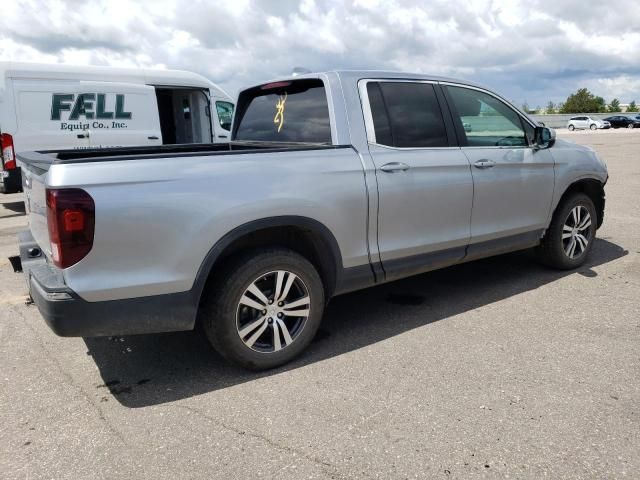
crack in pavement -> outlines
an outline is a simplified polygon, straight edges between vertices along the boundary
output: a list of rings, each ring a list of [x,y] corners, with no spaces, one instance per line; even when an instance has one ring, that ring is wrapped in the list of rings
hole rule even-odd
[[[189,411],[203,418],[208,420],[217,426],[241,436],[248,436],[264,442],[270,446],[285,453],[298,455],[303,458],[319,466],[323,472],[329,475],[333,478],[347,478],[339,469],[337,466],[319,458],[317,458],[293,447],[275,442],[269,437],[256,433],[236,428],[199,410],[198,408],[188,405],[166,404],[157,408],[171,408],[173,407]],[[294,462],[276,470],[280,471],[294,465]]]

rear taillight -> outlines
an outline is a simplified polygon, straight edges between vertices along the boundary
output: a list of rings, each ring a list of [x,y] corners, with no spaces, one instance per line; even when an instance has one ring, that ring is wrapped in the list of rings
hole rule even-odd
[[[1,147],[3,164],[5,170],[16,169],[15,149],[14,151],[13,139],[11,135],[4,133],[6,134],[0,134],[0,143]]]
[[[47,219],[51,248],[51,254],[54,264],[61,268],[66,268],[75,264],[87,255],[93,246],[95,218],[95,205],[91,196],[82,189],[46,189]]]

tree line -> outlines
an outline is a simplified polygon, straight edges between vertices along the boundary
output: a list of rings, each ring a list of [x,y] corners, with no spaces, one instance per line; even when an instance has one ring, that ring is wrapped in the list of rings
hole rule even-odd
[[[574,93],[568,96],[567,100],[563,103],[555,104],[550,101],[544,109],[539,108],[535,110],[530,110],[527,104],[523,104],[522,108],[529,113],[543,113],[550,114],[559,113],[564,114],[587,113],[613,113],[622,112],[619,99],[615,98],[607,105],[603,97],[593,95],[587,88],[580,88]],[[639,108],[634,101],[630,102],[626,110],[627,113],[638,112]]]

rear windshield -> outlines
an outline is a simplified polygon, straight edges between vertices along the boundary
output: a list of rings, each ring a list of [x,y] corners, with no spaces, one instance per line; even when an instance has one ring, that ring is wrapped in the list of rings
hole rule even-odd
[[[315,143],[331,143],[331,134],[328,105],[324,85],[321,80],[312,79],[273,83],[254,88],[243,93],[239,99],[236,116],[238,117],[234,139],[240,141],[261,141]]]

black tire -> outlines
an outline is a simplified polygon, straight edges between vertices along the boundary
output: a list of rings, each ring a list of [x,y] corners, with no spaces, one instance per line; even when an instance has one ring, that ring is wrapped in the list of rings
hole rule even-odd
[[[549,227],[538,249],[538,257],[545,264],[556,269],[567,270],[577,268],[585,262],[594,243],[597,225],[597,212],[592,200],[586,195],[582,193],[576,193],[567,197],[556,209]],[[585,230],[579,231],[587,240],[587,244],[580,254],[571,258],[565,250],[569,245],[572,239],[563,239],[563,233],[569,233],[565,228],[569,228],[573,222],[572,211],[577,207],[582,207],[588,211],[591,222]]]
[[[291,250],[280,248],[252,251],[237,257],[225,265],[204,293],[200,313],[202,324],[208,339],[215,349],[229,361],[250,370],[265,370],[285,364],[301,353],[312,340],[321,322],[325,301],[322,280],[314,267],[306,258]],[[273,351],[256,351],[240,337],[240,331],[246,328],[246,324],[241,327],[239,321],[242,315],[254,315],[252,322],[265,317],[264,313],[240,303],[240,299],[247,293],[247,289],[258,282],[267,282],[278,271],[285,271],[289,275],[293,273],[301,283],[291,288],[304,288],[309,298],[309,312],[303,324],[297,326],[297,333],[287,331],[287,336],[291,332],[290,341],[287,345],[283,330],[278,332],[278,344],[281,340],[285,345]],[[275,315],[264,331],[265,341],[269,341],[269,335],[275,344],[275,331],[279,329]],[[297,322],[299,317],[284,316],[283,320]],[[258,327],[246,336],[251,335],[262,328]],[[267,309],[276,308],[276,304],[266,307]]]
[[[573,125],[569,125],[568,128],[568,130],[572,131],[575,130],[575,126]]]
[[[598,127],[594,124],[591,124],[590,127],[591,130],[596,130],[597,128]]]

